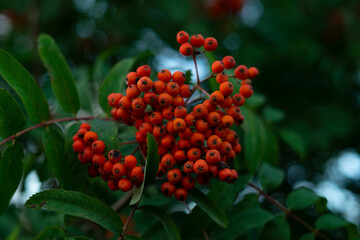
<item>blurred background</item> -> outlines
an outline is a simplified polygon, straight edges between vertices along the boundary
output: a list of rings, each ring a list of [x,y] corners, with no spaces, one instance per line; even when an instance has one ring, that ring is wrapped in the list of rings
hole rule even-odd
[[[258,67],[260,75],[253,83],[256,94],[248,104],[262,124],[271,132],[273,149],[267,156],[286,172],[286,182],[272,194],[281,202],[289,191],[300,186],[306,186],[327,199],[329,209],[360,226],[360,129],[359,125],[360,119],[360,2],[355,0],[320,0],[316,1],[258,0],[152,0],[113,1],[107,0],[66,0],[56,1],[34,0],[0,0],[0,48],[5,49],[23,64],[35,78],[44,90],[54,113],[62,112],[55,103],[46,72],[39,59],[36,40],[39,33],[48,33],[55,39],[76,77],[78,87],[85,90],[79,93],[83,104],[83,115],[98,114],[100,110],[97,104],[96,89],[108,72],[112,65],[122,58],[134,56],[145,52],[149,55],[145,62],[157,70],[164,68],[171,70],[179,68],[185,71],[193,69],[192,61],[178,54],[178,44],[175,36],[180,29],[192,34],[199,33],[206,37],[211,36],[218,40],[219,46],[215,54],[220,59],[226,55],[233,55],[238,63]],[[6,227],[11,218],[15,224],[19,215],[14,215],[16,205],[20,206],[32,194],[49,182],[48,167],[44,166],[44,156],[34,142],[28,142],[29,162],[36,165],[35,171],[25,171],[24,183],[12,200],[13,206],[0,219],[0,238],[6,237],[10,230]],[[202,57],[199,61],[200,74],[205,77],[209,72],[208,61]],[[2,79],[0,86],[10,89]],[[259,145],[268,143],[261,138]],[[238,168],[243,167],[240,160]]]

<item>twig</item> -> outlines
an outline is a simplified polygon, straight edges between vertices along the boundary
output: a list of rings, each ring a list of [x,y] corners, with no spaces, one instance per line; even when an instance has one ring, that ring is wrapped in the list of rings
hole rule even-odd
[[[135,139],[134,141],[130,141],[121,143],[118,144],[120,145],[125,145],[138,143]]]
[[[203,88],[199,85],[198,87],[197,85],[197,89],[198,89],[204,93],[210,98],[210,94]]]
[[[202,230],[204,237],[205,240],[209,240],[209,237],[205,229],[203,229],[203,232]]]
[[[132,196],[134,191],[136,190],[134,189],[132,189],[132,190],[128,192],[112,205],[111,207],[114,211],[118,211],[121,208],[129,201]]]
[[[133,151],[130,155],[134,155],[136,152],[137,151],[139,150],[140,146],[139,144]]]
[[[200,80],[198,70],[196,58],[196,55],[193,54],[193,59],[195,67],[197,79],[197,85],[201,84],[200,83]]]
[[[259,194],[264,196],[266,200],[273,204],[274,205],[282,211],[288,216],[289,216],[299,223],[312,232],[319,237],[326,240],[329,240],[329,238],[317,230],[308,223],[303,220],[299,217],[293,213],[288,209],[276,200],[267,194],[262,190],[255,185],[251,183],[247,183],[250,187],[254,188]]]
[[[54,123],[70,121],[90,120],[96,119],[100,119],[106,121],[110,121],[119,122],[111,118],[101,118],[93,116],[89,116],[91,117],[71,117],[55,119],[49,120],[50,121],[40,123],[36,125],[34,125],[17,133],[14,135],[7,138],[0,142],[0,146],[7,142],[28,132],[35,129],[42,127],[47,126]]]
[[[215,73],[211,73],[210,75],[200,81],[200,83],[210,79],[211,78],[215,76]]]
[[[133,216],[135,212],[138,207],[138,202],[133,208],[123,227],[123,230],[119,238],[119,240],[124,240],[124,238],[126,231]]]

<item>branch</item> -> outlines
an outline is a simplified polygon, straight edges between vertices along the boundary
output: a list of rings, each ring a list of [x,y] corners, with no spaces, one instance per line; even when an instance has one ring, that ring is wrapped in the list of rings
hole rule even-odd
[[[200,80],[198,70],[196,59],[196,55],[193,54],[193,59],[195,67],[197,79],[197,85],[201,84],[200,83]]]
[[[133,208],[123,227],[123,230],[119,238],[119,240],[123,240],[125,239],[124,237],[129,224],[135,212],[138,207],[138,202]]]
[[[89,116],[87,117],[71,117],[55,119],[49,120],[50,121],[40,123],[36,125],[34,125],[17,133],[14,135],[7,138],[0,142],[0,146],[7,142],[16,138],[30,131],[38,128],[47,126],[54,123],[70,121],[90,120],[96,119],[100,119],[106,121],[108,121],[119,122],[111,118],[101,118],[93,116]]]
[[[326,240],[329,240],[329,238],[317,230],[308,223],[303,220],[299,217],[293,213],[288,209],[276,200],[267,194],[262,190],[255,185],[251,183],[247,183],[250,187],[254,188],[259,194],[264,196],[266,200],[273,204],[288,216],[289,216],[299,223],[312,232],[319,237]]]

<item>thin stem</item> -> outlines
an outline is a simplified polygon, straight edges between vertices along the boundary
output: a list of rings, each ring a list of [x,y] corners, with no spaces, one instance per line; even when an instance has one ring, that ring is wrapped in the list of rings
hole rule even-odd
[[[133,155],[139,150],[140,146],[139,144],[133,151],[130,155]]]
[[[130,222],[134,214],[138,207],[138,204],[136,204],[133,208],[123,227],[123,230],[119,238],[119,240],[123,240],[125,239],[124,237]]]
[[[195,67],[197,79],[197,85],[201,84],[200,83],[200,80],[198,70],[196,58],[196,55],[193,55],[193,59]]]
[[[113,211],[117,211],[121,208],[129,201],[132,196],[134,191],[136,190],[134,189],[128,192],[112,205],[111,208],[115,210]]]
[[[118,144],[120,145],[125,145],[138,143],[135,139],[134,141],[130,141],[121,143]]]
[[[110,118],[101,118],[93,116],[89,116],[87,117],[71,117],[54,119],[34,125],[17,133],[14,135],[7,138],[0,142],[0,146],[7,142],[16,138],[32,130],[42,127],[47,126],[54,123],[70,121],[90,120],[96,119],[100,119],[106,121],[110,121],[119,122],[115,120]]]
[[[197,88],[204,93],[210,98],[210,94],[203,88],[199,85],[198,84]]]
[[[204,237],[205,240],[209,240],[209,237],[205,229],[203,229],[203,232],[202,230]]]
[[[274,205],[282,211],[288,216],[289,216],[299,223],[312,232],[319,237],[326,240],[329,240],[329,238],[317,230],[308,223],[303,220],[299,217],[293,213],[288,209],[276,200],[267,194],[262,190],[255,185],[251,183],[247,183],[250,187],[254,188],[259,194],[264,196],[266,200],[273,204]]]
[[[193,89],[192,90],[191,94],[187,99],[185,103],[185,107],[192,96],[195,92],[196,88],[197,90],[198,85],[195,85]]]
[[[211,78],[215,76],[215,73],[211,73],[210,75],[200,81],[200,83],[210,79]]]

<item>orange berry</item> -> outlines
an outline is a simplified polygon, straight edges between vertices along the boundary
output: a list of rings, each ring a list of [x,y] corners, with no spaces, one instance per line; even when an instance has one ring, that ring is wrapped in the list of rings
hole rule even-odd
[[[141,124],[139,128],[139,131],[142,135],[147,136],[148,131],[150,133],[152,133],[153,129],[153,127],[151,123],[145,122]]]
[[[83,164],[87,164],[91,162],[92,160],[93,154],[94,154],[91,148],[92,147],[85,147],[85,148],[82,153],[79,154],[81,154],[82,162]]]
[[[149,77],[151,74],[151,70],[150,66],[146,65],[141,65],[143,66],[138,67],[136,71],[136,73],[138,77],[142,77],[144,76]]]
[[[164,92],[165,92],[166,86],[165,82],[161,81],[155,81],[153,84],[153,89],[152,89],[155,94],[160,94]]]
[[[230,69],[234,68],[236,64],[235,59],[231,56],[225,56],[222,60],[222,61],[224,65],[225,69]]]
[[[187,112],[186,108],[182,106],[179,106],[174,109],[174,113],[175,117],[180,118],[185,118],[187,114]]]
[[[210,164],[214,164],[218,163],[221,159],[220,152],[218,150],[214,149],[209,149],[211,150],[207,151],[206,156],[206,161]]]
[[[258,76],[259,74],[259,70],[255,67],[250,67],[248,70],[248,77],[253,79],[254,78]]]
[[[172,77],[173,82],[180,84],[178,85],[183,85],[186,79],[186,77],[184,73],[180,71],[176,71],[176,73],[175,71]]]
[[[208,164],[209,169],[208,172],[210,178],[214,178],[218,176],[218,174],[219,170],[217,165]]]
[[[116,150],[111,150],[110,152],[109,150],[108,156],[108,160],[113,163],[116,163],[120,161],[122,157],[122,155],[120,151]]]
[[[188,149],[192,147],[192,145],[190,141],[186,139],[179,139],[177,143],[177,147],[180,149]]]
[[[204,43],[204,39],[202,35],[200,34],[195,34],[197,35],[192,35],[190,41],[190,42],[193,47],[201,47]]]
[[[195,127],[196,131],[203,133],[207,131],[208,129],[208,123],[203,119],[197,119],[195,122]]]
[[[112,191],[117,191],[118,189],[118,182],[112,179],[111,179],[107,182],[109,187]]]
[[[216,77],[216,79],[217,83],[222,84],[220,83],[227,82],[228,82],[228,75],[226,73],[222,72],[223,73],[219,73]]]
[[[162,111],[162,115],[164,119],[168,120],[172,120],[174,117],[174,109],[171,107],[165,107],[167,108],[163,108]]]
[[[195,117],[195,118],[200,119],[198,118],[203,118],[207,117],[208,113],[208,110],[205,105],[201,104],[196,105],[193,109],[193,113]]]
[[[187,155],[188,159],[192,161],[195,161],[201,158],[201,153],[200,149],[196,148],[192,148],[188,150]]]
[[[164,126],[162,125],[158,125],[160,126],[154,126],[153,129],[153,133],[152,133],[155,138],[159,138],[164,136],[166,134],[166,130]]]
[[[242,106],[245,102],[245,98],[239,93],[237,93],[233,95],[233,104],[236,106]]]
[[[219,149],[221,147],[222,143],[222,142],[221,138],[216,135],[211,135],[207,140],[207,146],[212,149]]]
[[[190,97],[192,92],[189,85],[185,84],[184,84],[180,86],[180,91],[179,93],[182,98],[186,98]]]
[[[221,146],[219,150],[221,151],[219,152],[223,155],[226,155],[230,153],[232,149],[232,145],[228,142],[227,141],[223,141]]]
[[[239,65],[234,71],[235,77],[241,80],[245,80],[246,79],[248,74],[248,70],[246,66],[242,65]]]
[[[128,86],[129,85],[136,84],[137,79],[138,81],[138,77],[136,73],[137,72],[129,72],[126,77],[125,80]]]
[[[119,93],[112,93],[107,97],[108,103],[108,105],[112,107],[117,107],[120,99],[123,95]]]
[[[185,121],[187,125],[188,127],[189,125],[189,127],[194,125],[195,123],[195,117],[193,113],[190,113],[185,116]]]
[[[143,181],[144,179],[144,175],[143,168],[139,166],[135,166],[137,167],[132,168],[130,175],[132,180],[133,180],[133,182],[136,186],[140,185]]]
[[[224,68],[224,64],[220,61],[216,61],[214,62],[213,62],[211,67],[212,71],[213,72],[218,74],[222,72],[223,72]]]
[[[187,161],[183,166],[183,171],[188,174],[190,174],[194,172],[193,169],[194,162],[192,161]]]
[[[241,85],[239,92],[240,90],[240,94],[245,98],[248,98],[252,96],[253,92],[253,89],[251,85],[243,85],[242,87]]]
[[[142,92],[147,92],[151,90],[153,86],[153,83],[151,79],[145,76],[143,77],[141,77],[137,83],[137,85],[138,89]]]
[[[112,162],[108,161],[106,161],[103,165],[103,170],[108,173],[112,173],[112,169],[114,164]]]
[[[104,152],[105,148],[105,144],[104,142],[100,140],[97,140],[93,142],[91,148],[92,146],[92,149],[94,153],[98,153],[102,154]]]
[[[221,122],[226,128],[230,128],[234,123],[234,121],[233,117],[229,115],[226,115],[221,118]]]
[[[176,189],[174,185],[173,184],[169,182],[166,182],[162,184],[161,189],[161,190],[163,194],[164,195],[168,197],[172,196],[174,193]]]
[[[153,112],[152,112],[149,118],[150,118],[150,122],[154,125],[158,125],[162,123],[163,121],[163,115],[159,112],[155,111]]]
[[[199,174],[207,173],[208,171],[208,165],[205,160],[201,159],[197,159],[199,160],[196,160],[193,166],[193,169],[194,173]]]
[[[193,53],[193,48],[191,44],[187,42],[185,43],[184,43],[180,46],[179,51],[182,55],[187,56],[191,56]]]
[[[177,37],[177,41],[180,45],[181,44],[185,43],[189,41],[189,34],[187,32],[183,31],[179,31],[177,34],[176,39]]]
[[[130,191],[133,187],[133,185],[130,180],[129,180],[125,178],[124,179],[120,179],[120,181],[118,183],[118,187],[121,191],[126,192]]]
[[[91,130],[91,128],[90,124],[86,123],[82,123],[80,126],[80,130],[82,128],[84,128],[89,131]]]
[[[185,103],[184,99],[180,96],[177,96],[173,98],[173,101],[171,105],[174,107],[183,106],[185,105]]]
[[[186,123],[184,119],[180,118],[176,118],[175,120],[174,118],[173,125],[174,131],[178,132],[180,131],[184,131],[186,128]]]
[[[83,152],[83,151],[85,148],[86,147],[84,141],[80,140],[75,141],[72,145],[73,149],[76,153],[79,153]]]
[[[95,167],[99,167],[103,165],[105,163],[106,159],[104,155],[100,154],[94,154],[92,158],[92,163]]]
[[[221,104],[221,103],[224,99],[224,95],[219,91],[214,91],[210,96],[210,100],[212,104],[217,105]]]
[[[175,82],[169,82],[168,84],[167,82],[166,88],[166,92],[172,96],[174,97],[178,95],[180,91],[180,89],[179,84],[178,84]]]
[[[219,89],[221,93],[225,96],[227,96],[231,95],[234,89],[234,87],[232,83],[230,82],[223,82],[222,84],[221,82]]]
[[[173,100],[173,98],[170,94],[166,93],[161,93],[158,97],[158,101],[160,105],[160,106],[165,107],[170,106]]]
[[[160,81],[167,83],[171,81],[172,76],[170,71],[166,69],[161,69],[163,70],[160,70],[157,76]]]
[[[220,170],[218,174],[219,180],[222,181],[227,181],[227,180],[232,174],[231,170],[227,168]]]
[[[120,108],[125,109],[131,109],[131,105],[132,103],[131,99],[127,96],[123,96],[119,101],[119,104],[118,104]]]
[[[218,45],[217,40],[215,38],[209,37],[205,39],[204,42],[204,49],[207,51],[215,51]]]
[[[219,113],[212,111],[214,112],[210,112],[207,117],[207,122],[210,127],[214,127],[218,125],[220,123],[221,119],[220,115],[219,114]]]
[[[129,85],[126,90],[126,95],[131,99],[137,98],[141,93],[141,92],[137,87],[135,84],[131,84],[133,85]]]
[[[136,111],[143,111],[145,110],[147,105],[146,104],[143,98],[139,97],[137,98],[132,101],[132,109]]]
[[[98,139],[98,135],[95,132],[89,131],[85,133],[84,138],[85,143],[88,145],[92,144],[92,143]]]
[[[210,100],[211,99],[206,99],[203,103],[203,104],[208,110],[208,112],[211,112],[216,110],[216,105],[213,104]]]
[[[123,165],[125,166],[127,170],[130,170],[134,168],[137,164],[137,160],[135,156],[131,155],[128,155],[124,157],[124,161]]]
[[[195,133],[192,133],[190,141],[193,145],[197,147],[201,147],[203,145],[205,138],[204,139],[204,134],[197,132],[193,132]]]
[[[194,177],[190,176],[192,175],[188,175],[184,177],[183,178],[181,182],[182,187],[186,189],[186,190],[190,190],[194,188],[195,186],[195,181]]]
[[[173,147],[175,143],[175,139],[174,136],[173,136],[169,134],[165,135],[161,140],[161,145],[168,149]]]
[[[176,163],[176,161],[173,155],[168,153],[164,155],[161,159],[161,164],[164,168],[169,169],[173,167]]]
[[[112,172],[113,176],[117,179],[119,179],[123,177],[127,172],[127,170],[125,166],[121,163],[116,163],[113,165]]]
[[[174,168],[176,169],[173,169],[169,170],[167,174],[167,178],[170,183],[175,184],[179,183],[182,179],[182,173],[180,169]]]
[[[188,139],[190,136],[191,138],[192,132],[191,128],[187,127],[186,129],[185,127],[185,130],[181,132],[178,132],[179,137],[184,139]]]
[[[179,201],[185,201],[187,199],[188,193],[187,195],[187,190],[183,188],[179,188],[175,190],[175,198]]]

